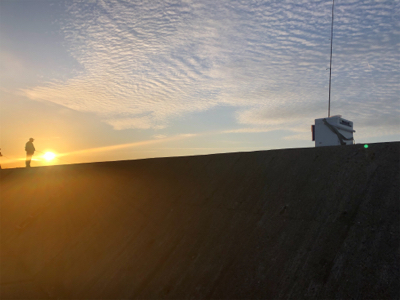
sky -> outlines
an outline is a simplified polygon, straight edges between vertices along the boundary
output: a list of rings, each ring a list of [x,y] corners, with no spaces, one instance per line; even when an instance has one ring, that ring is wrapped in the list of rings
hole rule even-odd
[[[24,167],[25,144],[31,136],[37,149],[31,166],[135,159],[291,148],[314,147],[310,129],[315,119],[328,116],[330,46],[332,0],[147,0],[81,0],[0,0],[0,143],[2,168]],[[354,122],[355,143],[400,141],[400,73],[399,69],[400,31],[400,0],[336,0],[334,7],[331,113]],[[58,155],[49,162],[41,156],[48,150]]]

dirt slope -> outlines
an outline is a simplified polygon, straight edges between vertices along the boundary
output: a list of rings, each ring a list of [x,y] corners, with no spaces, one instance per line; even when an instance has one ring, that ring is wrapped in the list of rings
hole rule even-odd
[[[367,150],[361,145],[238,153],[45,167],[1,170],[1,298],[138,299],[272,298],[293,299],[310,298],[399,299],[400,181],[400,142],[372,144]]]

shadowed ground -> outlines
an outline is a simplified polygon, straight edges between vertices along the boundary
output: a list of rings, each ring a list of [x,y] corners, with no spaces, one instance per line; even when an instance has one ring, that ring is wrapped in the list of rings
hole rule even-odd
[[[269,298],[299,299],[304,298],[399,299],[400,175],[399,170],[400,142],[372,144],[367,150],[361,145],[267,151],[112,162],[19,169],[1,170],[1,299],[13,298],[140,299]]]

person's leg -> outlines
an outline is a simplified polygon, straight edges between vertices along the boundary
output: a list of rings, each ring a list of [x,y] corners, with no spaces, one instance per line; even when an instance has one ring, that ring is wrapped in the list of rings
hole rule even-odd
[[[26,167],[30,167],[30,165],[32,154],[27,153],[26,160]]]

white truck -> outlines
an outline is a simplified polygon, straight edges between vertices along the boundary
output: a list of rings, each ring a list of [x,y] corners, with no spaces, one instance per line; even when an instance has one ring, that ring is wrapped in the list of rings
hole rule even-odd
[[[349,145],[354,144],[353,134],[356,130],[353,130],[353,122],[345,119],[340,115],[336,115],[329,117],[325,118],[315,119],[315,125],[311,125],[312,135],[312,141],[315,141],[315,147],[327,146],[344,145]]]

